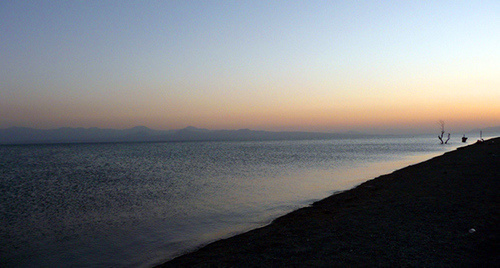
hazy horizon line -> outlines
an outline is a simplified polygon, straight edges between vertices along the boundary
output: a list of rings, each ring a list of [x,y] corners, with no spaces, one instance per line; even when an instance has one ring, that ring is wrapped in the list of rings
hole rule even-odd
[[[327,131],[311,130],[280,130],[258,129],[248,127],[238,128],[211,128],[199,127],[191,125],[188,125],[184,127],[176,128],[155,128],[142,125],[138,125],[131,127],[118,128],[110,127],[102,127],[94,126],[90,127],[78,126],[66,126],[42,128],[36,127],[14,125],[14,126],[0,128],[0,130],[3,130],[15,128],[21,128],[37,130],[47,130],[70,129],[83,129],[87,130],[91,129],[110,130],[126,130],[139,129],[141,128],[156,131],[169,131],[190,130],[223,131],[239,131],[246,130],[262,132],[272,132],[276,133],[283,132],[321,133],[332,134],[339,134],[352,133],[370,135],[422,135],[440,133],[439,129],[436,128],[436,131],[413,131],[416,129],[391,128],[392,132],[389,130],[384,132],[365,130],[357,130],[353,129],[349,130],[331,130]],[[464,132],[462,131],[444,131],[447,133],[467,133],[484,130],[488,131],[489,130],[500,131],[500,125],[495,125],[482,128],[475,127]]]

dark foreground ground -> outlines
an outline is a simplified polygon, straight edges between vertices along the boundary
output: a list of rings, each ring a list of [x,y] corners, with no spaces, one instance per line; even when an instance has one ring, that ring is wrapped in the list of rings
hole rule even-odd
[[[284,266],[288,267],[321,266],[483,266],[500,266],[499,235],[499,223],[500,137],[480,144],[471,145],[364,183],[354,189],[332,196],[279,218],[269,225],[237,236],[212,243],[195,252],[184,255],[165,263],[164,267],[214,266],[219,267],[265,267]]]

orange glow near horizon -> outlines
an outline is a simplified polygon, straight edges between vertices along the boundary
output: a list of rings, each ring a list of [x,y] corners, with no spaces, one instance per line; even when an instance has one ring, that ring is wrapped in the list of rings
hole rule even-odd
[[[278,91],[222,92],[213,95],[196,94],[169,96],[159,95],[152,99],[137,93],[133,99],[125,98],[94,100],[90,111],[86,100],[62,101],[52,104],[33,100],[26,110],[25,104],[10,103],[2,108],[10,111],[12,117],[39,122],[41,126],[33,125],[29,126],[45,128],[65,126],[78,127],[125,128],[142,125],[157,129],[175,129],[190,126],[212,129],[233,129],[248,128],[257,130],[290,131],[370,131],[399,130],[414,133],[435,131],[437,120],[444,120],[457,131],[467,131],[474,128],[480,128],[500,125],[500,93],[493,90],[476,92],[472,87],[454,91],[434,88],[418,91],[412,86],[410,90],[398,89],[394,91],[384,91],[382,87],[365,90],[364,94],[350,95],[342,88],[329,91],[318,87],[310,92],[309,88]]]

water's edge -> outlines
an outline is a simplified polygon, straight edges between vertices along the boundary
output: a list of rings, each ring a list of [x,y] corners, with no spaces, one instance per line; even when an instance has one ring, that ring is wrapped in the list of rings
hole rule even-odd
[[[407,156],[403,159],[398,160],[361,165],[357,168],[361,168],[364,171],[360,177],[353,180],[342,188],[325,192],[326,195],[316,199],[304,200],[297,200],[292,209],[281,214],[266,219],[260,224],[254,224],[235,232],[228,233],[222,236],[211,239],[192,247],[186,249],[162,259],[155,260],[147,263],[137,264],[141,267],[155,267],[173,259],[198,250],[212,243],[232,237],[257,229],[270,225],[277,219],[281,217],[289,214],[301,208],[311,206],[315,203],[331,196],[336,195],[351,190],[368,181],[376,179],[376,178],[419,163],[427,161],[451,151],[457,150],[461,146],[455,146],[450,150],[445,152],[416,155]]]

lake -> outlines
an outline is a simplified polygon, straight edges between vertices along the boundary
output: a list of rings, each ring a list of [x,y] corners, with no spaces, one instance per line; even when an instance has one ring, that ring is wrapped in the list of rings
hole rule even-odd
[[[369,179],[441,154],[463,145],[458,140],[449,145],[441,145],[435,136],[288,141],[211,142],[131,143],[20,145],[0,146],[0,267],[51,266],[70,267],[151,266],[212,241],[268,224],[274,218],[337,192],[351,188]]]

